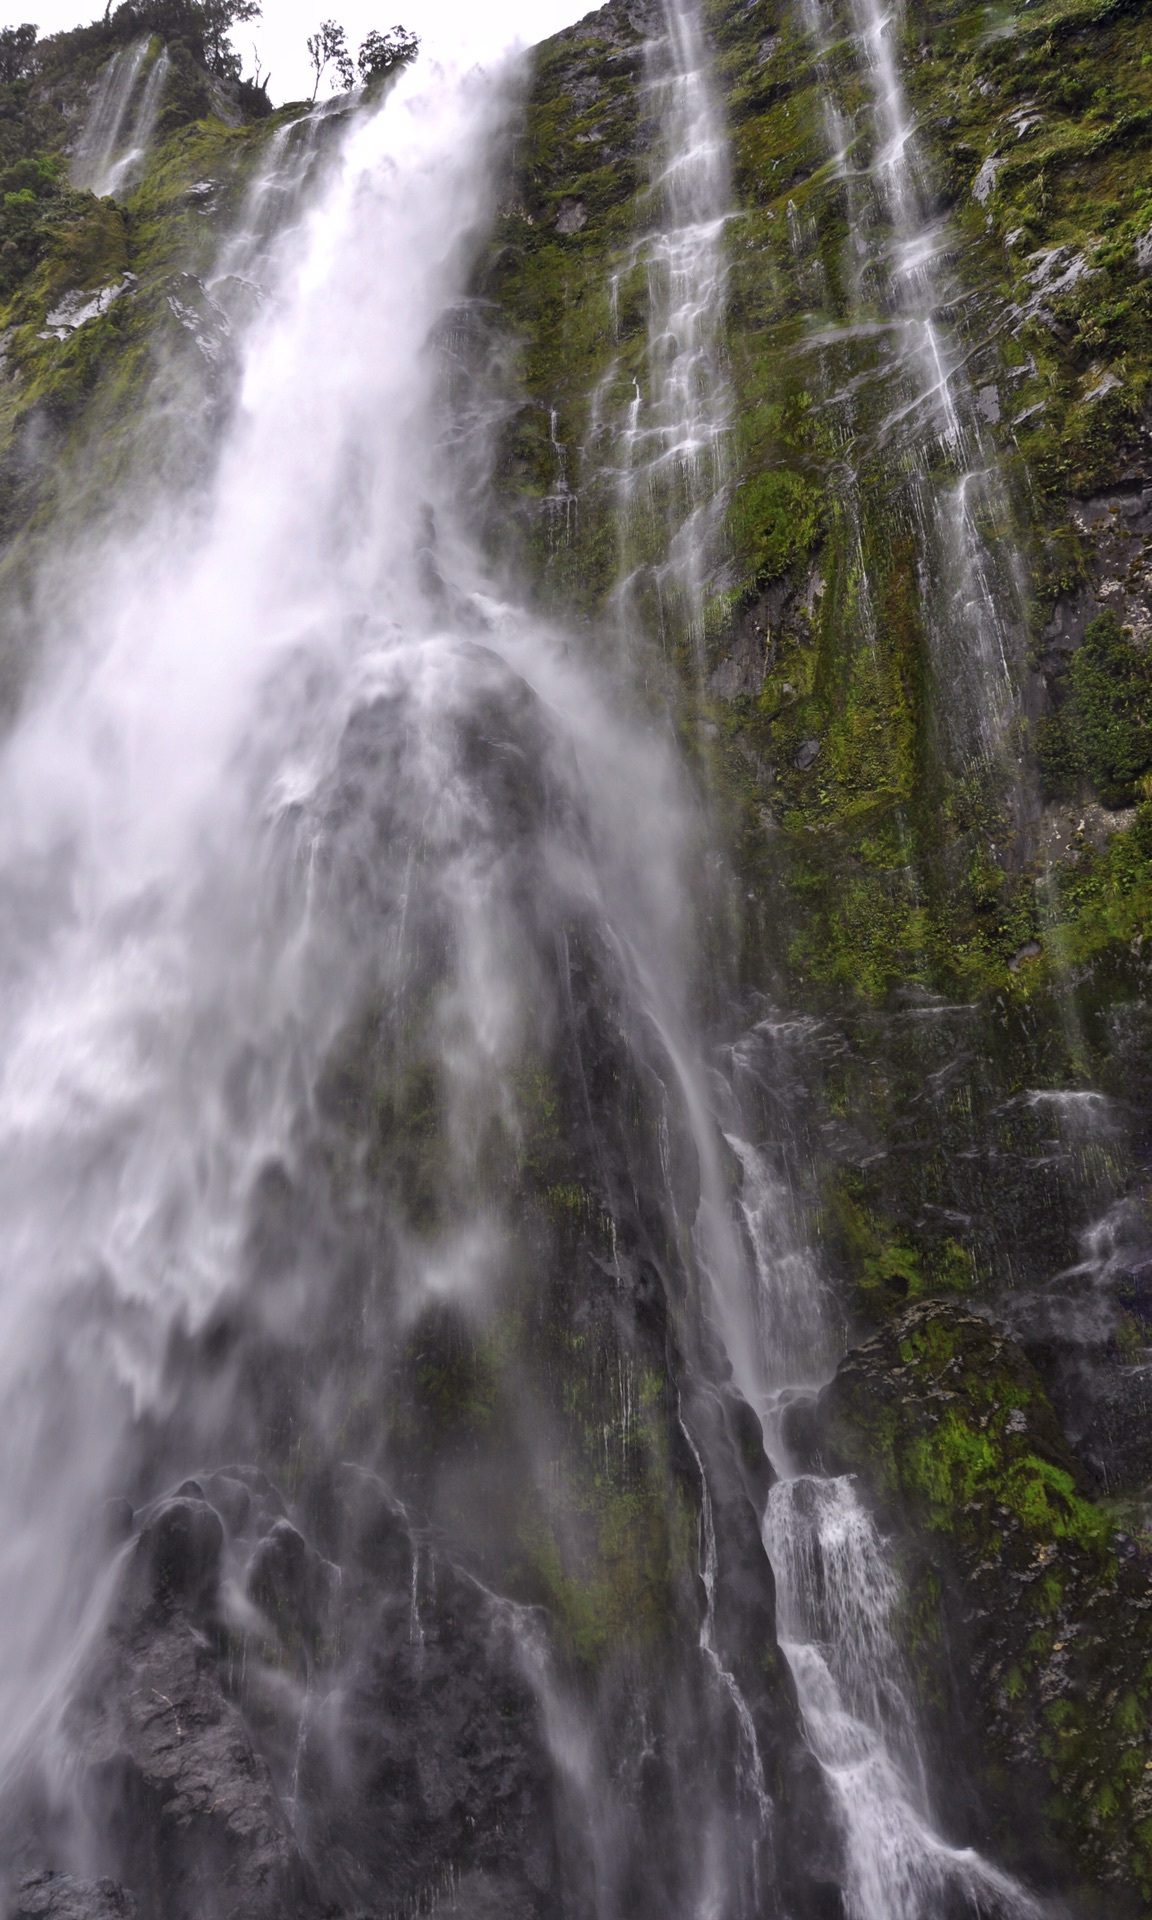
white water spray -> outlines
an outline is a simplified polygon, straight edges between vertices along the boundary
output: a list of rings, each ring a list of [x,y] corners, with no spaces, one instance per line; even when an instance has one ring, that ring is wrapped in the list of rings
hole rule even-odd
[[[136,184],[160,111],[171,62],[166,47],[154,52],[152,41],[146,36],[114,55],[96,86],[86,122],[75,149],[71,170],[72,184],[101,196],[114,195]]]
[[[91,562],[83,596],[45,639],[45,673],[0,761],[0,891],[5,903],[0,1004],[0,1398],[12,1446],[0,1528],[0,1614],[6,1623],[0,1673],[0,1767],[12,1764],[66,1666],[75,1617],[69,1545],[108,1491],[133,1420],[161,1407],[165,1357],[173,1329],[200,1325],[241,1272],[247,1200],[262,1165],[292,1158],[293,1124],[346,1009],[349,970],[317,914],[304,813],[352,711],[383,685],[406,681],[434,703],[454,664],[415,578],[423,495],[432,487],[435,368],[426,346],[484,215],[501,87],[481,79],[422,92],[414,77],[351,135],[248,352],[239,414],[206,513],[163,508],[145,534]]]

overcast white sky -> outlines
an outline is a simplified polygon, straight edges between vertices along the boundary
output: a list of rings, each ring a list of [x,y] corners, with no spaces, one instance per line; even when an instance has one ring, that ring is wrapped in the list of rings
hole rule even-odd
[[[249,75],[253,68],[253,43],[271,77],[270,93],[274,103],[309,95],[312,86],[304,41],[322,18],[332,17],[345,27],[353,53],[369,28],[386,29],[399,22],[420,34],[427,55],[449,60],[490,58],[518,41],[529,45],[592,11],[600,0],[264,0],[264,18],[252,28],[240,29],[233,38]],[[0,25],[34,21],[43,35],[87,23],[103,14],[102,0],[0,0]]]

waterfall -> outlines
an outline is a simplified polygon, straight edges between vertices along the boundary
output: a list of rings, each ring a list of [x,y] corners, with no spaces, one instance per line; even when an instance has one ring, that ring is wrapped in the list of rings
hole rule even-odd
[[[106,197],[134,186],[156,125],[171,63],[165,46],[153,54],[153,43],[147,36],[114,55],[94,89],[90,108],[73,156],[71,175],[73,185]]]
[[[201,1327],[244,1269],[245,1216],[262,1167],[293,1161],[293,1131],[366,962],[325,946],[313,813],[339,741],[356,712],[394,694],[446,710],[475,673],[424,597],[415,574],[429,464],[434,377],[426,345],[487,205],[492,128],[501,110],[500,88],[477,81],[422,101],[413,81],[355,130],[296,235],[269,303],[249,333],[238,414],[207,502],[160,504],[146,532],[90,557],[81,598],[64,608],[0,770],[6,800],[0,862],[5,928],[0,1059],[0,1188],[4,1192],[1,1399],[22,1447],[3,1488],[0,1609],[7,1624],[0,1676],[0,1771],[20,1773],[26,1741],[66,1684],[80,1627],[72,1550],[102,1498],[116,1489],[134,1426],[164,1414],[166,1357],[176,1330]],[[461,1019],[481,1050],[508,1014],[496,980],[462,982]],[[459,910],[483,913],[461,864]]]
[[[537,1303],[515,1304],[541,1233],[510,1200],[548,1115],[539,1086],[561,1039],[603,1205],[630,1223],[631,1245],[589,1275],[605,1296],[599,1340],[610,1355],[624,1260],[635,1270],[651,1233],[677,1240],[657,1187],[637,1206],[647,1139],[618,1090],[630,1076],[645,1107],[663,1074],[671,1214],[684,1197],[671,1157],[695,1134],[706,1154],[705,1218],[682,1208],[683,1236],[739,1258],[690,1010],[697,814],[671,742],[555,630],[504,597],[474,540],[467,496],[489,430],[466,361],[478,328],[466,283],[493,199],[511,90],[482,74],[424,82],[417,69],[343,132],[310,187],[311,133],[277,134],[208,284],[227,298],[243,340],[237,408],[203,494],[158,504],[143,531],[87,557],[82,586],[44,637],[42,670],[0,761],[0,891],[5,903],[0,1004],[0,1403],[22,1456],[0,1493],[0,1824],[30,1795],[70,1865],[103,1870],[106,1844],[77,1749],[76,1704],[133,1549],[103,1560],[102,1503],[129,1486],[138,1532],[169,1483],[246,1513],[257,1471],[218,1463],[265,1456],[262,1393],[283,1380],[291,1421],[341,1472],[356,1420],[387,1421],[398,1360],[421,1325],[483,1330],[510,1308],[531,1328]],[[578,1882],[596,1860],[589,1914],[639,1916],[637,1877],[649,1854],[653,1721],[664,1718],[667,1858],[650,1866],[653,1910],[754,1916],[768,1899],[767,1789],[751,1711],[707,1620],[691,1666],[666,1699],[630,1705],[622,1749],[618,1715],[566,1696],[532,1658]],[[686,173],[671,142],[666,181],[674,241],[659,270],[657,438],[678,510],[678,580],[695,596],[696,533],[710,512],[719,416],[709,369],[722,283],[717,216],[693,197],[697,159],[717,178],[716,136],[699,134],[700,66],[660,81],[694,157]],[[265,1670],[255,1642],[235,1684],[279,1730],[283,1802],[303,1838],[328,1755],[354,1755],[345,1676]],[[596,1455],[599,1479],[620,1478],[623,1525],[641,1473],[664,1476],[651,1379],[624,1345],[603,1370],[621,1416]],[[553,1412],[517,1379],[524,1502],[580,1544],[562,1396]],[[223,1597],[228,1632],[253,1633],[250,1546],[239,1519]],[[499,1520],[504,1489],[492,1482],[450,1510],[464,1551],[482,1552]],[[323,1829],[314,1846],[337,1899],[362,1910],[376,1886],[350,1838],[328,1868]],[[385,1107],[420,1098],[435,1110],[423,1173]],[[339,1117],[373,1048],[377,1081],[355,1146]],[[432,1654],[413,1626],[412,1542],[403,1565],[403,1643],[414,1674]],[[559,1175],[534,1205],[538,1221],[590,1208]],[[674,10],[675,45],[704,60],[688,11]],[[330,1826],[345,1816],[344,1792],[324,1802]],[[361,1443],[373,1465],[384,1449],[376,1427]],[[185,1724],[161,1686],[178,1742]],[[589,1344],[573,1319],[570,1355]]]

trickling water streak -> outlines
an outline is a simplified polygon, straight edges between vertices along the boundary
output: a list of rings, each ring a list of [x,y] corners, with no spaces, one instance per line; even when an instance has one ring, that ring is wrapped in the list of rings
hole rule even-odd
[[[811,339],[810,347],[862,337],[860,323],[878,292],[885,313],[875,337],[882,356],[876,370],[857,376],[857,389],[875,382],[897,391],[871,432],[871,455],[891,465],[906,461],[915,519],[932,574],[922,595],[936,678],[937,729],[945,759],[955,767],[1003,760],[1017,697],[1015,687],[1021,590],[1013,557],[996,569],[980,520],[1007,518],[1003,489],[987,453],[957,349],[938,318],[947,229],[928,207],[911,114],[899,73],[900,9],[874,0],[850,0],[849,12],[867,86],[874,157],[869,167],[855,166],[828,99],[829,138],[852,210],[853,319],[849,326]],[[818,0],[810,0],[804,11],[828,92],[831,72],[823,53],[841,38],[839,29]],[[829,396],[828,405],[854,411],[855,392],[851,388]]]
[[[720,1684],[732,1703],[741,1733],[741,1785],[756,1807],[760,1831],[766,1835],[770,1830],[774,1810],[767,1791],[757,1737],[748,1705],[733,1675],[722,1663],[717,1647],[715,1607],[717,1571],[717,1549],[711,1496],[703,1463],[691,1434],[681,1418],[680,1429],[696,1464],[701,1492],[701,1574],[706,1596],[705,1614],[700,1629],[700,1644]]]
[[[549,544],[551,553],[570,544],[578,517],[579,503],[568,482],[568,450],[558,438],[558,412],[552,407],[549,411],[549,436],[555,462],[555,472],[553,485],[544,503],[549,525]]]
[[[103,196],[130,185],[146,151],[159,114],[170,64],[166,47],[160,50],[149,68],[142,89],[137,86],[146,65],[152,43],[147,36],[114,56],[98,83],[86,123],[74,154],[71,172],[72,184]]]
[[[640,247],[647,269],[649,309],[649,392],[643,397],[639,385],[624,428],[620,510],[626,522],[643,508],[659,529],[661,557],[649,564],[657,598],[657,624],[683,632],[702,672],[708,572],[726,505],[727,438],[730,430],[730,397],[720,358],[728,270],[724,234],[730,208],[727,150],[698,11],[688,0],[664,0],[665,33],[648,44],[648,85],[661,131],[661,161],[651,187],[660,223]],[[616,592],[627,611],[645,574],[630,571]]]

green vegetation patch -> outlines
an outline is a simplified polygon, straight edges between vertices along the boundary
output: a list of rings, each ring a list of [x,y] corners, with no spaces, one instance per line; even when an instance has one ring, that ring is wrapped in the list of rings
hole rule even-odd
[[[1152,1567],[1135,1543],[1117,1534],[1115,1516],[1095,1496],[1065,1440],[1043,1386],[1024,1354],[991,1324],[958,1304],[935,1301],[916,1306],[847,1357],[819,1403],[825,1445],[838,1466],[860,1473],[881,1506],[904,1529],[913,1607],[938,1594],[940,1631],[911,1633],[927,1700],[940,1695],[931,1646],[950,1644],[963,1661],[967,1678],[963,1711],[1007,1856],[1075,1860],[1085,1891],[1106,1886],[1120,1913],[1141,1913],[1152,1896],[1152,1858],[1146,1821],[1147,1775],[1152,1766],[1152,1627],[1147,1606]],[[1026,1849],[1015,1826],[1027,1808],[1032,1827]]]
[[[1087,780],[1107,808],[1130,806],[1138,796],[1139,783],[1152,767],[1152,656],[1125,633],[1113,611],[1105,611],[1089,625],[1068,669],[1066,697],[1058,710],[1041,725],[1036,749],[1047,798],[1074,797],[1082,780]]]

